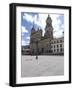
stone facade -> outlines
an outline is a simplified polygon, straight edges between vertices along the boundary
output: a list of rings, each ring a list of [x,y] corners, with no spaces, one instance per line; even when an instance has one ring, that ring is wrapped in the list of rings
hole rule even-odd
[[[61,38],[53,38],[53,30],[51,17],[48,15],[46,22],[46,24],[44,36],[42,36],[42,31],[43,30],[39,29],[36,31],[34,27],[33,27],[31,31],[31,34],[30,39],[31,37],[30,42],[30,53],[33,54],[63,54],[64,52],[64,38],[63,37]],[[60,42],[61,41],[63,42]],[[53,43],[54,42],[56,43]]]

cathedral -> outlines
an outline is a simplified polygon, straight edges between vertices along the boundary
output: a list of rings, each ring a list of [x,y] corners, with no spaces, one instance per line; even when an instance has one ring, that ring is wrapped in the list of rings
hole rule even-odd
[[[24,48],[24,51],[25,53],[23,54],[27,53],[25,54],[37,55],[35,54],[42,55],[47,55],[52,54],[59,55],[57,54],[62,55],[64,54],[64,37],[58,38],[54,38],[53,35],[53,31],[52,20],[50,16],[48,14],[47,20],[46,18],[46,23],[44,36],[42,36],[42,32],[43,34],[42,29],[38,28],[38,30],[35,30],[35,29],[34,25],[31,30],[30,41],[28,52],[26,49],[26,53]]]

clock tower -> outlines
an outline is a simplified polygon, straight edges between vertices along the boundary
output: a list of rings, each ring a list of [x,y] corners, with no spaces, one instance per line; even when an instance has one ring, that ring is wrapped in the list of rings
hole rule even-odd
[[[52,39],[53,37],[53,32],[52,21],[51,16],[50,18],[49,14],[46,20],[46,24],[44,37]]]

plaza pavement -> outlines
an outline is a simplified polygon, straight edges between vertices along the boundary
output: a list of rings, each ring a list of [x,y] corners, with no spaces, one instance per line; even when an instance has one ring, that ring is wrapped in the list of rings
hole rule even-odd
[[[33,77],[48,76],[53,76],[64,75],[64,56],[43,56],[45,55],[41,56],[38,56],[38,59],[36,59],[36,56],[28,56],[22,55],[21,64],[21,77]]]

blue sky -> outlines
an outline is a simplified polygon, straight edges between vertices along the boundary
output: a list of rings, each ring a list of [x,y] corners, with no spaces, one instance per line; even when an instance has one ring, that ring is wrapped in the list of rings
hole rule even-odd
[[[34,24],[34,26],[37,31],[37,29],[38,27],[42,29],[43,33],[42,35],[44,35],[45,31],[45,28],[46,22],[45,22],[48,15],[48,14],[38,13],[33,13],[25,12],[21,12],[21,25],[22,39],[22,45],[29,45],[30,40],[30,36],[31,30],[33,26],[33,22]],[[54,38],[58,38],[63,36],[63,33],[62,33],[64,30],[64,15],[60,14],[49,14],[50,16],[52,20],[53,32]]]

